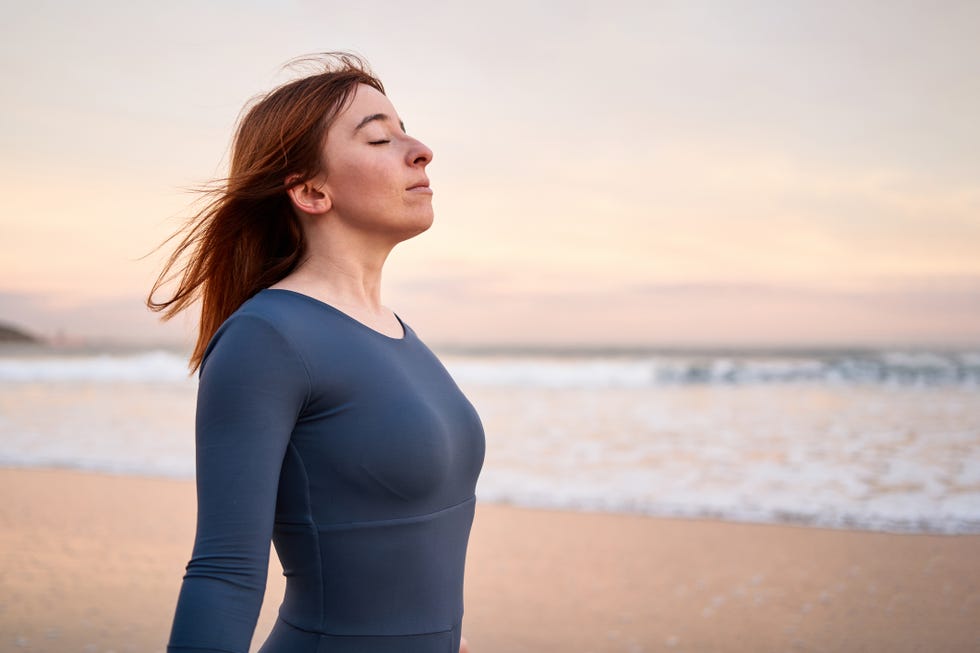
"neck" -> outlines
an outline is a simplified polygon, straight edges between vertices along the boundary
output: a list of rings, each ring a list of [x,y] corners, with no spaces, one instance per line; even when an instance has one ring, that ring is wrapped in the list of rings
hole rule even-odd
[[[312,293],[330,300],[331,304],[377,313],[383,312],[381,297],[381,281],[383,264],[394,245],[367,234],[343,229],[307,229],[307,254],[303,262],[289,277],[292,283],[308,288]]]

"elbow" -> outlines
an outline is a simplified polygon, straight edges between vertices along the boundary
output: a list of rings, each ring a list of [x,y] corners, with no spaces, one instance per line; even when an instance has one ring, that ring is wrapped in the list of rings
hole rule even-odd
[[[267,561],[261,561],[249,556],[209,555],[194,555],[186,566],[184,579],[206,579],[221,582],[243,590],[258,592],[264,592],[267,579]]]

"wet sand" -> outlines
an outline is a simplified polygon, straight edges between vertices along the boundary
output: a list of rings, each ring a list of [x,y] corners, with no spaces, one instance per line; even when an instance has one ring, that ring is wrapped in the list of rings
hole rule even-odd
[[[540,510],[479,504],[467,564],[465,634],[474,653],[658,651],[980,651],[980,536],[911,535]],[[194,482],[185,480],[151,479],[60,470],[0,469],[0,651],[153,653],[164,651],[180,582],[192,545],[195,513]],[[281,569],[273,551],[267,593],[251,650],[256,650],[272,625],[283,589]]]

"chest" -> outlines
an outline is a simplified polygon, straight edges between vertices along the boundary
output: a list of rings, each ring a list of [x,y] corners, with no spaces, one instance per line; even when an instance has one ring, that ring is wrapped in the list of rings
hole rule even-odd
[[[292,436],[292,443],[305,463],[312,495],[327,497],[323,510],[356,508],[359,515],[397,515],[392,506],[413,514],[439,509],[472,496],[486,450],[482,425],[477,412],[436,357],[423,346],[400,346],[397,350],[353,347],[340,351],[332,351],[310,358],[311,394]],[[343,519],[343,514],[321,515],[326,519]]]

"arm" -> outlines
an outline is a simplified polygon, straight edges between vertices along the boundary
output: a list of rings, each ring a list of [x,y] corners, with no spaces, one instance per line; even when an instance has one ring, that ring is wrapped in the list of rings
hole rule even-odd
[[[309,393],[309,379],[304,363],[274,327],[258,316],[238,315],[231,318],[216,335],[206,353],[201,369],[196,419],[197,529],[192,556],[186,567],[167,649],[171,653],[247,653],[264,596],[280,469],[289,438]]]

